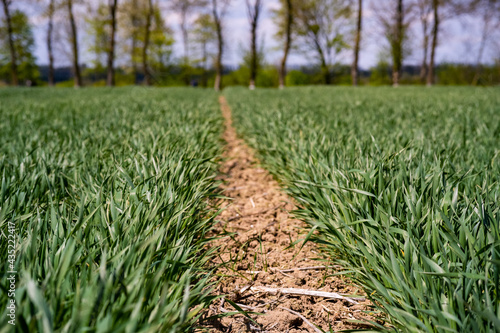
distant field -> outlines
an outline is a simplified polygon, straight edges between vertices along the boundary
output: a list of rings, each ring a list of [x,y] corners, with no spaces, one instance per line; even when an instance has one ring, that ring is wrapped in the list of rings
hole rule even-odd
[[[0,247],[2,274],[11,270],[17,270],[17,328],[23,331],[49,332],[54,331],[135,332],[185,331],[195,323],[202,309],[210,303],[208,279],[212,278],[205,264],[213,254],[204,252],[205,237],[214,222],[206,205],[216,186],[214,178],[221,149],[220,139],[222,123],[216,94],[210,91],[187,89],[158,89],[127,88],[123,89],[4,89],[0,90],[0,226],[5,241],[8,234],[16,235],[16,258],[8,257],[8,242],[2,241]],[[7,325],[8,283],[4,274],[0,283],[1,322],[2,331],[13,326]]]
[[[446,88],[360,88],[305,87],[282,90],[267,90],[227,89],[225,94],[233,110],[237,131],[256,149],[263,164],[272,171],[303,208],[296,213],[316,231],[312,236],[335,260],[350,271],[391,325],[404,332],[426,331],[492,332],[500,330],[500,297],[499,293],[500,253],[500,89]]]

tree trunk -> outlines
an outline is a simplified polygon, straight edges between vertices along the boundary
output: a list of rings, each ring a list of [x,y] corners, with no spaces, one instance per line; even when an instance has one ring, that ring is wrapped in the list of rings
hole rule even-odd
[[[247,1],[247,8],[250,20],[251,28],[251,52],[250,75],[250,82],[249,87],[251,90],[255,89],[255,84],[257,73],[258,68],[257,41],[257,35],[258,21],[261,9],[261,0],[256,0],[252,8],[248,0]]]
[[[55,0],[50,0],[48,12],[49,17],[47,36],[47,45],[48,55],[49,61],[48,82],[51,87],[55,85],[54,70],[54,61],[52,43],[53,27],[53,23],[54,9],[55,11],[54,4]]]
[[[151,74],[148,68],[148,56],[147,52],[149,47],[151,23],[153,14],[153,5],[152,0],[148,0],[148,6],[149,6],[146,20],[145,35],[143,48],[142,52],[143,68],[145,80],[146,85],[150,86],[152,85],[152,81]]]
[[[184,53],[184,64],[188,64],[189,55],[188,34],[188,29],[186,25],[187,15],[186,10],[187,12],[187,8],[183,8],[181,11],[181,21],[180,25],[182,34]]]
[[[423,83],[426,77],[428,69],[427,63],[428,49],[428,42],[429,36],[426,34],[424,34],[423,49],[423,58],[421,66],[420,75],[420,81]],[[425,27],[424,29],[425,31],[427,27],[427,23],[425,23]]]
[[[292,36],[291,37],[293,18],[293,13],[292,0],[286,0],[286,6],[287,4],[286,11],[287,15],[286,28],[286,33],[284,51],[279,73],[279,88],[282,89],[285,87],[286,69],[286,65],[289,51],[291,46],[291,42]]]
[[[134,80],[134,84],[138,84],[138,68],[137,63],[135,60],[135,50],[137,46],[137,40],[134,35],[132,38],[132,42],[131,49],[132,47],[131,55],[132,69]]]
[[[202,67],[203,65],[201,81],[202,81],[202,85],[205,89],[207,86],[207,58],[208,60],[207,51],[207,44],[205,40],[204,39],[202,46]]]
[[[476,61],[475,72],[471,85],[475,86],[477,85],[482,71],[482,67],[481,63],[485,47],[489,32],[490,14],[489,8],[485,8],[483,16],[483,27],[482,34]]]
[[[256,31],[256,25],[252,23],[251,34],[251,54],[250,75],[250,79],[249,88],[252,90],[256,89],[255,88],[255,84],[257,72],[257,62]]]
[[[222,67],[223,45],[223,39],[221,23],[221,19],[219,16],[217,5],[217,0],[212,0],[212,12],[215,25],[216,29],[218,45],[218,51],[215,64],[216,75],[215,79],[214,88],[216,91],[220,91],[222,82]]]
[[[20,83],[18,82],[17,61],[16,51],[15,49],[13,37],[13,32],[11,18],[9,9],[10,1],[8,0],[2,0],[7,27],[7,31],[11,61],[11,84],[16,86]]]
[[[116,18],[117,4],[118,0],[112,0],[110,7],[111,22],[110,43],[108,52],[107,67],[107,86],[115,86],[114,56],[115,58],[115,45],[116,23]]]
[[[136,60],[137,39],[138,31],[137,33],[138,25],[138,19],[137,14],[134,9],[138,8],[138,5],[137,0],[133,0],[132,5],[131,21],[132,25],[132,30],[131,52],[130,57],[131,55],[131,61],[134,80],[134,84],[138,84],[138,66]]]
[[[187,25],[187,14],[189,7],[186,1],[184,6],[181,10],[181,20],[180,24],[183,44],[184,54],[182,62],[183,68],[183,77],[185,85],[189,86],[191,83],[191,69],[189,66],[189,33]]]
[[[320,59],[321,67],[321,72],[324,78],[324,83],[328,86],[331,82],[330,74],[328,66],[325,55],[322,48],[317,35],[315,35],[314,39],[314,43]]]
[[[73,13],[73,0],[67,0],[68,12],[70,22],[71,30],[71,39],[73,58],[74,83],[75,88],[78,88],[82,86],[82,80],[79,65],[78,41],[77,34],[77,30],[75,21]]]
[[[431,13],[433,7],[429,8],[427,0],[422,0],[418,2],[420,21],[422,28],[422,32],[423,40],[422,44],[423,56],[420,71],[419,78],[421,83],[425,83],[426,78],[428,69],[428,60],[429,38],[429,16]]]
[[[359,64],[358,66],[359,61],[360,43],[361,39],[362,21],[362,0],[358,0],[358,7],[357,24],[355,40],[354,52],[354,56],[353,63],[351,69],[352,82],[353,86],[357,86],[359,83]]]
[[[396,19],[396,28],[393,47],[393,67],[392,80],[395,87],[399,86],[399,82],[401,74],[403,53],[403,37],[404,33],[403,20],[403,0],[398,0],[397,6]]]
[[[432,38],[431,53],[429,62],[429,66],[427,76],[427,86],[431,86],[435,83],[434,79],[435,54],[438,41],[439,21],[438,8],[439,4],[438,0],[433,0],[433,13],[434,21],[433,25]]]

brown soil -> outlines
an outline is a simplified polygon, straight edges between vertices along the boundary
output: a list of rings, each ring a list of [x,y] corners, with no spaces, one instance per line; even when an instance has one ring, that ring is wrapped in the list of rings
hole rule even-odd
[[[275,295],[252,291],[250,287],[264,286],[275,288],[295,288],[352,295],[362,295],[362,291],[351,285],[348,279],[342,276],[332,276],[333,268],[323,269],[311,269],[289,272],[280,272],[286,269],[302,268],[325,265],[314,244],[308,243],[300,250],[302,243],[296,241],[304,236],[302,230],[305,226],[302,222],[292,217],[290,212],[297,208],[289,197],[281,191],[278,184],[267,171],[260,167],[251,150],[237,135],[231,120],[231,111],[224,97],[220,97],[221,108],[226,122],[224,138],[227,143],[224,162],[221,166],[221,172],[224,183],[222,187],[224,195],[230,198],[221,203],[223,210],[219,217],[220,222],[216,227],[216,233],[231,232],[232,236],[217,240],[213,246],[221,246],[219,263],[228,263],[219,269],[218,274],[224,277],[217,290],[220,295],[227,295],[211,308],[209,315],[216,315],[236,311],[229,301],[236,303],[244,310],[261,313],[248,315],[254,320],[252,321],[240,313],[211,322],[210,332],[319,332],[297,315],[284,309],[288,309],[300,314],[310,322],[326,331],[347,329],[366,328],[367,326],[352,321],[374,320],[367,312],[371,309],[368,301],[362,301],[355,305],[347,301],[308,296],[292,296],[279,293]]]

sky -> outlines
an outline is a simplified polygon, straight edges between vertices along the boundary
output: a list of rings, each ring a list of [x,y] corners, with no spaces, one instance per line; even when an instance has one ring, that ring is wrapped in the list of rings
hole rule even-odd
[[[461,17],[460,19],[448,20],[443,23],[436,58],[438,62],[449,62],[474,63],[477,57],[480,40],[482,21],[476,17]],[[245,0],[233,0],[225,17],[225,30],[226,46],[224,61],[224,65],[235,66],[241,63],[242,56],[244,49],[248,49],[249,37],[249,25],[246,11]],[[367,69],[374,66],[387,50],[386,42],[380,31],[372,10],[375,1],[391,1],[389,0],[365,0],[364,6],[362,48],[360,55],[360,68]],[[48,59],[45,41],[47,22],[42,13],[44,8],[39,4],[33,4],[33,0],[13,0],[14,7],[21,9],[27,13],[34,28],[36,47],[35,53],[38,64],[48,64]],[[266,62],[270,64],[278,64],[281,55],[280,46],[274,38],[276,28],[272,20],[272,10],[279,7],[279,0],[264,0],[264,10],[259,25],[259,38],[264,48],[266,56]],[[76,9],[77,24],[80,29],[81,57],[81,62],[86,63],[90,62],[91,56],[85,43],[89,39],[85,32],[85,17],[88,11],[88,6],[94,6],[99,0],[82,0],[87,4]],[[168,0],[159,0],[166,23],[173,29],[175,35],[174,56],[178,57],[182,56],[181,38],[179,27],[179,17],[168,8]],[[405,60],[405,64],[420,64],[422,57],[419,46],[421,38],[419,32],[419,24],[416,20],[411,29],[410,40],[414,46],[413,51]],[[289,65],[294,66],[304,65],[315,63],[314,57],[309,54],[294,52],[289,59]],[[69,58],[67,52],[69,45],[60,44],[59,51],[56,55],[56,66],[69,65]],[[485,52],[483,62],[490,63],[500,56],[499,48],[488,47]],[[338,59],[344,63],[350,63],[351,55],[347,52],[343,58]],[[55,20],[62,20],[64,16],[58,15]],[[58,29],[63,29],[61,24]],[[58,34],[61,39],[62,34]]]

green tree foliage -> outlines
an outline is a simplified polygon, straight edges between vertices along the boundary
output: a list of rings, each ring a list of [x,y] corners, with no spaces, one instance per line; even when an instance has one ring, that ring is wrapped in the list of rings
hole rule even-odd
[[[34,50],[35,44],[31,25],[26,14],[19,10],[14,10],[11,17],[12,23],[13,37],[17,58],[18,71],[19,81],[29,85],[37,83],[40,75],[38,68],[36,65],[36,59],[34,55]],[[11,59],[10,58],[6,28],[7,30],[5,18],[3,18],[1,22],[0,31],[0,79],[7,80],[10,76]]]
[[[104,71],[106,56],[109,46],[109,32],[110,20],[107,6],[102,2],[97,8],[97,9],[87,20],[89,27],[88,33],[91,38],[91,43],[88,50],[93,55],[92,64],[95,71]]]
[[[310,79],[308,75],[303,72],[299,70],[293,70],[289,71],[286,77],[286,85],[289,86],[295,86],[306,85],[310,83]]]
[[[273,22],[276,26],[277,29],[274,36],[277,41],[284,43],[286,38],[287,28],[287,0],[279,0],[280,7],[272,9],[271,13]],[[297,0],[291,0],[294,7]],[[297,33],[296,29],[291,31],[293,35]],[[292,27],[295,23],[292,19]],[[296,14],[292,15],[293,16]]]
[[[227,86],[246,86],[250,77],[249,67],[241,66],[239,68],[235,70],[224,76],[224,85]]]
[[[370,85],[374,85],[378,86],[383,85],[390,85],[391,83],[390,70],[390,65],[387,61],[383,60],[379,60],[379,61],[376,66],[371,68],[371,72],[370,79],[369,78]]]
[[[273,66],[269,66],[262,68],[259,72],[256,81],[256,86],[259,87],[278,87],[279,79],[279,74],[277,68]]]
[[[413,18],[413,12],[418,6],[410,6],[408,1],[395,1],[391,2],[380,2],[372,3],[371,8],[377,21],[381,28],[382,33],[385,41],[381,43],[385,46],[383,51],[390,60],[392,67],[392,81],[393,85],[397,86],[400,80],[403,62],[410,56],[413,50],[413,46],[409,37],[409,28]]]
[[[132,65],[132,69],[135,73],[139,72],[138,64],[142,62],[142,51],[144,43],[148,6],[147,0],[128,0],[123,2],[120,8],[119,19],[119,47],[124,53],[129,55],[129,60]],[[155,2],[151,26],[151,31],[150,40],[148,48],[148,61],[150,69],[154,72],[153,76],[160,80],[165,76],[164,72],[172,65],[172,47],[175,41],[173,37],[173,31],[166,23],[161,13],[159,6]]]
[[[258,51],[256,55],[256,65],[258,70],[265,66],[265,50],[263,46],[258,50]],[[247,68],[250,70],[251,66],[252,58],[251,50],[247,50],[244,54],[242,64],[239,66]]]
[[[208,4],[206,0],[171,0],[169,2],[172,10],[176,12],[179,16],[180,20],[180,28],[182,37],[182,41],[184,50],[183,61],[189,63],[190,59],[189,50],[189,44],[190,40],[189,36],[190,30],[189,26],[191,22],[190,23],[190,18],[195,10],[204,7]]]
[[[324,83],[328,84],[331,83],[331,67],[340,53],[349,47],[347,41],[352,33],[352,0],[305,0],[303,1],[297,1],[294,8],[295,22],[294,29],[299,38],[300,46],[307,52],[311,52],[315,53],[319,61],[324,78]]]
[[[286,78],[287,62],[289,54],[294,38],[293,34],[294,16],[294,0],[280,0],[280,8],[272,11],[273,15],[273,20],[278,29],[274,37],[283,45],[283,53],[280,64],[279,73],[279,85],[280,89],[284,88]]]
[[[127,0],[122,2],[121,6],[119,8],[118,31],[118,47],[123,53],[128,55],[128,60],[130,64],[130,68],[134,76],[137,76],[138,72],[138,65],[141,61],[141,48],[138,40],[141,33],[141,28],[144,24],[145,10],[139,0]],[[137,77],[135,79],[137,82]]]
[[[472,81],[476,85],[485,86],[489,86],[497,84],[500,82],[500,74],[498,65],[472,65],[462,64],[442,63],[436,67],[437,83],[441,85],[469,85]]]
[[[208,83],[208,74],[207,72],[211,62],[214,62],[216,53],[212,51],[217,46],[217,36],[216,27],[213,18],[210,14],[200,14],[194,22],[192,34],[193,38],[193,43],[196,57],[193,60],[193,64],[199,68],[198,70],[200,73],[202,86],[207,87]]]
[[[279,77],[278,70],[273,66],[265,66],[260,69],[255,83],[257,87],[263,88],[278,87]],[[224,76],[224,86],[247,86],[250,78],[250,67],[242,65],[236,70]]]
[[[216,43],[216,29],[213,20],[212,16],[208,14],[203,14],[198,16],[196,20],[194,21],[192,34],[197,56],[194,60],[194,63],[196,63],[206,67],[206,62],[216,54],[210,50]]]
[[[169,26],[167,26],[162,16],[159,8],[155,6],[152,25],[150,46],[148,52],[151,69],[156,72],[162,72],[168,69],[168,68],[172,63],[172,48],[174,43],[173,32]]]
[[[238,69],[225,76],[225,80],[227,80],[224,85],[229,86],[233,85],[244,86],[248,85],[251,76],[250,72],[252,56],[250,50],[245,50],[242,61],[243,60]],[[265,87],[278,86],[270,83],[269,76],[265,79],[263,78],[262,80],[259,78],[261,69],[266,67],[264,60],[265,58],[265,52],[263,46],[257,53],[257,67],[259,75],[257,77],[256,86]]]

